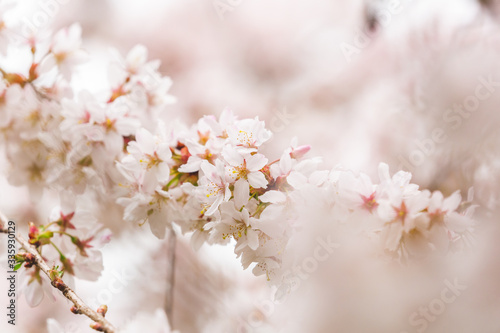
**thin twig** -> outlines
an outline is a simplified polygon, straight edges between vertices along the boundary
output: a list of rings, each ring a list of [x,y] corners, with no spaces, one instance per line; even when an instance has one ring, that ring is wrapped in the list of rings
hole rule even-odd
[[[52,281],[50,274],[51,269],[34,246],[32,245],[20,235],[16,235],[15,238],[24,250],[34,256],[34,265],[35,265],[48,276],[51,281],[52,286],[57,289],[60,290],[63,295],[74,304],[75,309],[77,313],[85,315],[96,323],[98,323],[99,331],[110,333],[118,333],[117,329],[100,314],[95,311],[85,304],[79,296],[61,280],[57,281]],[[7,234],[7,228],[8,220],[2,212],[0,212],[0,220],[2,227],[2,232]]]

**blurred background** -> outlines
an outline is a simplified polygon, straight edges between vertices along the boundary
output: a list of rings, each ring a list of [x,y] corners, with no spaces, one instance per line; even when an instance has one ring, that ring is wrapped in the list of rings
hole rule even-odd
[[[138,43],[149,48],[149,58],[161,60],[161,73],[173,79],[172,93],[179,101],[165,112],[165,121],[177,117],[191,124],[204,114],[217,114],[229,107],[240,117],[260,117],[275,134],[268,153],[278,155],[294,138],[313,147],[311,155],[324,157],[324,169],[338,165],[365,172],[376,178],[378,162],[388,162],[392,172],[402,169],[413,172],[413,181],[422,187],[448,194],[459,188],[464,198],[473,186],[475,203],[481,206],[476,248],[462,258],[451,258],[445,265],[416,273],[404,272],[391,275],[377,267],[352,264],[367,259],[363,251],[348,254],[349,261],[337,260],[312,279],[316,289],[294,295],[295,299],[284,305],[276,305],[264,280],[242,270],[230,248],[204,247],[196,254],[191,250],[188,238],[179,238],[176,250],[173,327],[182,332],[279,332],[281,315],[295,308],[313,310],[316,320],[309,327],[310,332],[416,332],[407,316],[440,295],[445,279],[452,281],[459,276],[467,281],[467,291],[425,330],[429,332],[500,332],[500,271],[497,214],[500,183],[500,55],[499,0],[323,0],[297,1],[269,0],[22,0],[15,16],[30,20],[43,11],[51,20],[50,28],[55,30],[79,21],[83,28],[84,46],[92,60],[80,68],[72,83],[78,89],[87,89],[99,96],[109,90],[107,74],[111,46],[124,54]],[[103,250],[105,271],[97,283],[77,281],[77,288],[84,299],[109,298],[109,319],[119,326],[141,311],[150,312],[163,307],[169,287],[168,244],[153,237],[147,229],[122,228],[118,212],[109,212],[115,239]],[[17,331],[0,323],[1,332],[46,332],[45,318],[57,318],[67,333],[90,332],[86,319],[73,316],[66,301],[58,297],[56,302],[46,298],[37,309],[30,309],[21,298]],[[0,209],[16,220],[38,219],[49,211],[42,203],[30,205],[25,189],[9,187],[5,179],[0,179]],[[0,175],[9,167],[0,161]],[[1,279],[0,290],[6,290],[5,279]],[[249,321],[257,321],[260,325],[248,325]]]

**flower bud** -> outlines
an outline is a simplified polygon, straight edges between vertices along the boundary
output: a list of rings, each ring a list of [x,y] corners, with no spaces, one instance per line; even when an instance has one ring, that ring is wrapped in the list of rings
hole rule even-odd
[[[72,306],[70,309],[71,312],[75,314],[81,314],[80,310],[75,306]]]
[[[108,309],[107,305],[102,305],[97,309],[97,313],[101,314],[104,318],[106,314]]]
[[[292,149],[292,151],[290,154],[291,158],[296,159],[298,159],[302,157],[310,151],[311,147],[310,145],[305,145]]]
[[[36,263],[35,256],[30,253],[26,253],[24,256],[25,265],[24,266],[25,268],[29,268],[33,266]]]
[[[60,278],[56,277],[52,282],[53,286],[62,291],[66,290],[67,286],[66,285]]]
[[[21,263],[25,263],[24,267],[29,268],[33,266],[36,263],[35,256],[30,253],[25,252],[23,253],[19,253],[15,255],[15,258],[16,262]]]
[[[102,325],[102,324],[95,322],[90,325],[91,328],[97,331],[102,332],[104,331],[104,329]]]
[[[29,243],[34,245],[39,247],[40,243],[38,239],[39,229],[35,226],[33,222],[29,222]]]

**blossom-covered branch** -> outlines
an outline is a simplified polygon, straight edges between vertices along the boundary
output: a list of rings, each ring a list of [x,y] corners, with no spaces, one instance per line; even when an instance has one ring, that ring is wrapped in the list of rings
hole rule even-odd
[[[99,332],[113,333],[117,332],[116,328],[104,318],[104,313],[98,313],[85,304],[83,300],[66,284],[59,275],[57,269],[49,267],[36,248],[20,235],[16,235],[15,238],[25,252],[19,253],[18,256],[23,257],[23,261],[26,266],[37,266],[51,281],[51,285],[58,290],[74,305],[71,309],[72,312],[76,314],[83,314],[95,322],[90,326]],[[7,229],[6,227],[8,220],[3,213],[0,212],[1,231],[5,233]]]
[[[230,110],[223,111],[218,118],[212,115],[206,116],[190,127],[164,115],[165,107],[174,100],[167,94],[171,81],[158,73],[159,61],[148,61],[146,48],[135,46],[124,59],[118,55],[110,73],[111,88],[109,98],[98,100],[88,92],[81,92],[76,99],[70,94],[58,94],[72,70],[81,60],[80,26],[74,25],[55,34],[47,55],[33,61],[29,74],[3,72],[3,90],[8,119],[0,127],[8,140],[7,158],[17,164],[11,175],[11,184],[29,186],[32,197],[38,197],[45,188],[59,189],[65,202],[48,225],[57,227],[56,231],[32,226],[34,236],[39,237],[42,244],[52,238],[51,231],[69,237],[85,257],[87,241],[96,240],[95,229],[90,235],[76,240],[66,229],[81,230],[85,223],[75,226],[73,222],[83,212],[76,204],[79,198],[89,199],[96,208],[118,204],[124,207],[123,220],[141,224],[148,223],[153,234],[162,239],[175,222],[185,233],[192,233],[192,245],[198,249],[203,243],[228,244],[232,239],[236,244],[235,251],[245,269],[254,264],[253,272],[279,284],[282,280],[281,268],[290,238],[302,228],[297,209],[304,206],[314,198],[315,202],[331,209],[332,220],[347,222],[365,212],[366,231],[380,240],[383,249],[399,258],[425,252],[429,249],[449,249],[469,233],[472,223],[469,217],[471,213],[460,210],[461,197],[458,191],[447,199],[439,192],[420,191],[416,184],[410,184],[411,174],[401,171],[391,176],[387,165],[381,163],[378,184],[372,181],[367,175],[337,168],[321,169],[321,158],[306,158],[311,146],[298,144],[296,139],[274,157],[265,151],[273,134],[260,119],[240,119]],[[45,76],[47,66],[59,73],[61,80],[48,87],[39,78]],[[70,274],[72,265],[62,254],[60,260]],[[18,108],[16,100],[24,101],[18,112],[12,112]],[[60,60],[42,65],[54,57]],[[36,48],[30,49],[36,56]]]

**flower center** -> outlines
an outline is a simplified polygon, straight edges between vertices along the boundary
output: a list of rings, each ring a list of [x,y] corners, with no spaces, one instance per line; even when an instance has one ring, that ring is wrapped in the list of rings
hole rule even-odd
[[[158,164],[164,161],[162,160],[158,157],[157,152],[154,152],[153,155],[149,154],[145,154],[146,159],[141,159],[140,162],[142,163],[146,163],[146,167],[148,170],[155,166],[160,165]]]
[[[254,140],[253,135],[251,132],[250,134],[245,131],[240,130],[237,137],[237,141],[239,141],[241,146],[252,147],[254,146]]]

